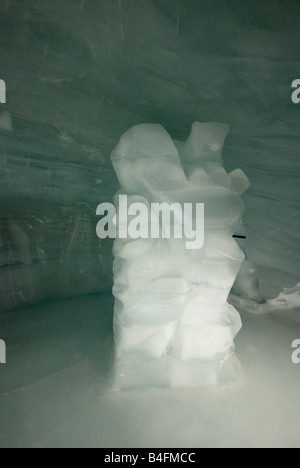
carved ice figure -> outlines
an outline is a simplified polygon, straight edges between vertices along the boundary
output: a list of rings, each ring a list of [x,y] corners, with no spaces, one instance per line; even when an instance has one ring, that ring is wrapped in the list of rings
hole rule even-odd
[[[238,378],[239,364],[234,355],[234,339],[242,325],[238,312],[227,303],[227,299],[245,256],[232,237],[245,209],[240,196],[250,185],[244,173],[240,169],[228,175],[223,167],[222,150],[229,127],[223,124],[198,122],[193,125],[191,134],[186,142],[173,142],[168,133],[159,125],[140,125],[132,128],[123,136],[111,156],[115,171],[121,184],[121,190],[117,195],[126,194],[130,203],[143,200],[147,205],[164,202],[170,204],[205,203],[205,239],[203,248],[196,250],[186,250],[185,239],[124,239],[117,238],[114,245],[114,294],[116,298],[114,324],[116,348],[114,389],[161,386],[190,386],[211,384]]]

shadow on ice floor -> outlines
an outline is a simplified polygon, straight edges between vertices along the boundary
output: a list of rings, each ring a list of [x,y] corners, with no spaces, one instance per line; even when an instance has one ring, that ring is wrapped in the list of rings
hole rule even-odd
[[[300,379],[300,367],[291,362],[292,340],[300,337],[300,327],[296,329],[268,317],[255,317],[243,312],[244,327],[237,340],[237,355],[242,362],[244,375],[243,382],[237,386],[176,390],[162,390],[116,394],[111,393],[108,387],[113,345],[112,340],[112,318],[113,300],[110,295],[95,295],[27,308],[2,316],[1,338],[7,342],[7,365],[0,365],[0,447],[146,447],[150,448],[171,447],[300,447],[299,436],[300,408],[298,403]]]

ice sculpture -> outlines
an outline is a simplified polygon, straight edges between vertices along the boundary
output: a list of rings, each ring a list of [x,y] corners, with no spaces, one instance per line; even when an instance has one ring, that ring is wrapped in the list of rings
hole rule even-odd
[[[168,133],[159,125],[140,125],[132,128],[123,136],[111,156],[114,167],[122,188],[116,197],[116,205],[120,194],[126,194],[130,203],[143,200],[147,204],[160,202],[172,203],[202,202],[205,206],[205,239],[203,248],[196,250],[186,250],[185,239],[170,238],[150,239],[122,239],[118,235],[114,245],[114,285],[115,307],[114,328],[116,347],[114,389],[118,390],[150,386],[193,386],[211,384],[238,377],[239,364],[234,354],[234,338],[241,328],[241,319],[235,308],[227,303],[229,293],[244,259],[244,254],[232,237],[244,210],[241,195],[249,186],[249,181],[243,172],[239,170],[227,175],[222,162],[222,150],[229,128],[226,124],[196,122],[186,143],[173,142]]]

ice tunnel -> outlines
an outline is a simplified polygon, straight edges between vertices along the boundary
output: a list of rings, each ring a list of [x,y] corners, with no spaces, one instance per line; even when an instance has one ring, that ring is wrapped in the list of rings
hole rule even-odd
[[[3,0],[0,5],[0,427],[0,448],[96,447],[100,448],[221,447],[232,448],[299,447],[300,408],[297,400],[300,381],[300,96],[300,6],[297,0],[60,0]],[[99,206],[118,205],[118,196],[129,198],[129,207],[137,203],[175,203],[179,209],[189,202],[204,204],[204,242],[198,250],[186,251],[183,239],[124,239],[99,233]],[[173,231],[188,225],[188,218],[174,215]]]

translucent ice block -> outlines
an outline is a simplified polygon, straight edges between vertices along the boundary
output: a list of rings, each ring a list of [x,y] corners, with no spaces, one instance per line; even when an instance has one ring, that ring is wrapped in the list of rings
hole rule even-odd
[[[187,249],[185,239],[177,237],[175,226],[184,228],[187,222],[199,229],[194,211],[181,218],[175,212],[169,237],[162,218],[144,220],[149,225],[154,222],[162,237],[158,238],[115,239],[114,292],[116,299],[114,323],[116,348],[114,390],[159,386],[190,386],[212,384],[238,378],[239,365],[234,357],[234,339],[242,326],[239,314],[226,300],[245,257],[232,236],[241,219],[244,208],[240,195],[249,187],[249,181],[243,172],[238,170],[228,175],[223,167],[222,151],[229,128],[226,124],[203,123],[195,122],[187,142],[174,142],[160,125],[142,125],[134,127],[123,136],[112,154],[112,161],[121,185],[119,194],[128,195],[128,205],[143,200],[149,209],[153,203],[165,203],[169,206],[176,206],[183,210],[187,204],[204,203],[204,245],[197,250]],[[117,216],[121,215],[122,207],[116,195]]]

